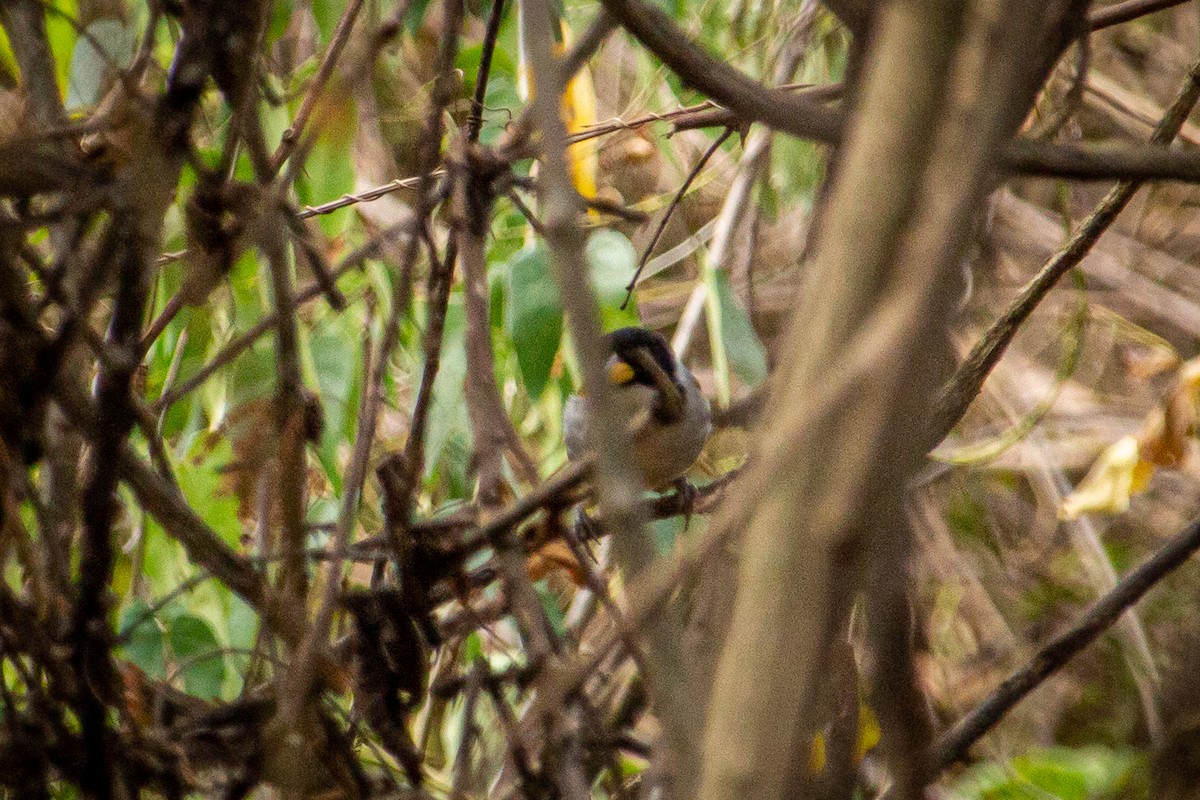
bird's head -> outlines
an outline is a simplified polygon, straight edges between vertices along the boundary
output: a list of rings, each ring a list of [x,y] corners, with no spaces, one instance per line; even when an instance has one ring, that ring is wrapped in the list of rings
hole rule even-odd
[[[608,378],[614,385],[622,387],[645,386],[656,391],[654,414],[659,421],[670,424],[682,416],[686,396],[675,358],[666,340],[658,333],[642,327],[624,327],[606,335],[606,342],[612,353],[606,364]]]

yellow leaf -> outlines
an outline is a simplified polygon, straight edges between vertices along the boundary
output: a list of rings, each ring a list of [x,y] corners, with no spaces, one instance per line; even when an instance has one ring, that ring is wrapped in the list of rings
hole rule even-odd
[[[584,65],[563,89],[562,113],[567,135],[585,130],[596,123],[596,91],[592,79],[592,72]],[[592,198],[596,197],[596,179],[600,164],[600,147],[598,139],[585,139],[569,146],[566,152],[575,189],[583,197]],[[530,102],[536,90],[529,69],[529,61],[523,35],[518,50],[517,75],[517,94],[523,101]],[[563,42],[554,45],[554,52],[560,56],[571,47],[571,30],[564,18],[558,22],[563,32]]]
[[[809,769],[813,774],[820,773],[824,768],[826,762],[825,741],[824,733],[819,733],[813,738],[811,748]]]
[[[597,99],[589,68],[584,65],[567,84],[562,101],[562,113],[568,134],[577,133],[595,124],[597,115]],[[570,145],[567,152],[572,176],[576,189],[582,197],[595,198],[597,190],[598,138],[584,140]],[[572,39],[566,20],[562,21],[563,50],[569,47]]]
[[[597,100],[589,68],[584,65],[566,85],[561,100],[561,113],[568,135],[580,132],[596,124]],[[585,198],[594,198],[597,194],[598,157],[598,139],[588,139],[570,145],[566,151],[573,183],[578,193]],[[518,94],[526,102],[530,101],[535,90],[530,72],[523,38],[519,52],[518,75]],[[562,43],[555,45],[556,54],[561,56],[570,46],[572,39],[571,31],[565,20],[561,20]]]
[[[1131,495],[1144,490],[1155,467],[1141,458],[1138,440],[1133,436],[1126,436],[1111,445],[1101,454],[1078,487],[1063,502],[1059,511],[1059,518],[1065,520],[1074,520],[1087,513],[1122,513],[1128,509]]]
[[[879,743],[881,736],[881,729],[878,721],[873,711],[869,705],[860,701],[859,708],[859,728],[856,752],[856,759],[860,761]]]
[[[857,737],[854,758],[856,763],[861,761],[879,742],[881,737],[881,729],[878,721],[871,707],[860,699]],[[811,746],[809,769],[814,774],[824,771],[827,759],[825,732],[818,732],[813,738]]]

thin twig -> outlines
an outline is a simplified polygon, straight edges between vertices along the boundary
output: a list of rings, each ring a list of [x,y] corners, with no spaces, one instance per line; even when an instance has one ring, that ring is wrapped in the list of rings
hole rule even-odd
[[[370,381],[374,372],[372,362],[372,315],[370,311],[364,325],[363,358],[363,383],[357,419],[354,447],[345,474],[342,500],[336,525],[331,541],[331,550],[335,553],[345,552],[352,536],[362,487],[367,471],[373,437],[366,433],[368,426],[374,421],[380,394],[373,391]],[[337,601],[341,590],[343,559],[335,557],[327,565],[322,596],[313,623],[311,638],[313,642],[325,640],[329,634]],[[300,660],[307,661],[310,654],[305,650],[300,653]]]
[[[294,646],[299,644],[308,626],[301,609],[289,604],[276,602],[261,576],[250,562],[233,551],[224,541],[187,503],[182,494],[147,466],[126,444],[119,451],[115,469],[120,477],[132,490],[139,503],[160,525],[165,533],[180,542],[191,561],[209,572],[261,613],[264,620],[284,641]],[[54,387],[55,396],[71,423],[89,439],[95,440],[99,426],[96,409],[86,395],[72,383],[70,376],[59,375]],[[336,688],[345,686],[346,677],[327,649],[322,648],[315,658],[317,669],[323,680]]]
[[[272,313],[264,317],[243,333],[232,340],[192,376],[157,400],[152,408],[155,412],[168,408],[203,384],[217,371],[230,363],[249,348],[277,324],[277,315]],[[330,273],[335,281],[375,256],[383,246],[411,232],[414,218],[408,217],[393,225],[347,256],[340,265]],[[294,303],[298,306],[322,295],[322,288],[319,282],[314,281],[295,293]]]
[[[427,305],[427,323],[422,339],[424,363],[411,418],[409,435],[405,444],[403,459],[415,476],[423,475],[425,463],[424,444],[433,397],[433,388],[440,366],[446,319],[458,253],[458,237],[450,237],[444,258],[439,259],[431,230],[426,225],[422,230],[422,238],[426,246],[431,265],[426,285]],[[492,61],[504,8],[504,0],[494,0],[482,47],[480,64],[477,71],[472,115],[467,122],[466,139],[468,143],[477,142],[482,129],[482,112]]]
[[[514,188],[507,193],[507,196],[514,206],[538,236],[545,237],[545,229],[541,222],[531,208],[527,205]]]
[[[603,7],[666,64],[700,90],[733,113],[743,124],[754,120],[791,135],[830,144],[839,143],[844,122],[844,111],[821,105],[810,98],[764,86],[696,46],[663,11],[643,0],[605,0]],[[1011,172],[1097,180],[1129,177],[1147,179],[1158,177],[1179,180],[1200,180],[1200,159],[1193,154],[1156,153],[1154,149],[1134,148],[1113,152],[1093,147],[1080,147],[1016,140],[1003,147],[1003,161]],[[732,127],[738,123],[722,116],[718,124]],[[1149,7],[1138,5],[1136,16]]]
[[[507,530],[511,530],[539,512],[567,508],[582,499],[584,485],[591,468],[590,459],[567,465],[533,490],[480,524],[477,508],[446,519],[439,518],[411,523],[413,532],[422,536],[438,553],[464,560],[487,547]],[[664,519],[689,513],[696,514],[709,513],[715,508],[723,492],[743,471],[740,467],[687,494],[675,490],[646,502],[645,513],[650,519]],[[344,556],[349,560],[368,562],[380,559],[385,553],[386,540],[381,534],[356,542]],[[523,547],[531,553],[548,543],[558,532],[554,526],[534,525],[522,532]],[[340,553],[322,549],[309,552],[311,557],[319,559],[341,557]],[[604,526],[597,526],[587,532],[593,537],[599,536]],[[462,531],[453,541],[450,534]],[[479,585],[469,580],[471,586]]]
[[[163,309],[148,327],[142,336],[139,350],[143,356],[147,353],[153,344],[182,309],[184,305],[182,293],[178,292],[170,297]]]
[[[626,288],[626,296],[621,306],[622,311],[626,308],[632,296],[632,292],[647,262],[652,255],[671,217],[693,182],[699,175],[709,160],[733,133],[733,128],[727,128],[713,142],[697,161],[672,199],[656,227],[653,234],[640,259],[636,270]]]
[[[617,27],[617,22],[601,8],[584,33],[564,56],[561,65],[564,80],[569,81],[587,62],[599,49],[607,38]]]
[[[148,605],[135,617],[127,622],[117,636],[114,643],[120,645],[127,645],[140,627],[154,618],[159,612],[176,599],[205,581],[212,579],[212,575],[206,572],[200,572],[183,581],[153,603]]]
[[[1109,592],[1093,605],[1073,627],[1041,648],[1026,665],[1007,679],[983,701],[938,739],[933,750],[935,765],[940,771],[965,758],[970,747],[1001,720],[1017,703],[1107,630],[1131,607],[1166,576],[1187,561],[1200,546],[1200,520],[1193,522],[1157,552],[1127,575]]]
[[[286,129],[276,150],[271,159],[272,170],[277,170],[294,150],[327,83],[348,40],[364,0],[350,0],[347,5],[332,35],[330,43],[310,84],[299,109],[290,126]]]
[[[1095,31],[1134,20],[1146,15],[1182,4],[1189,0],[1126,0],[1092,11],[1088,18],[1088,26],[1091,31]]]
[[[460,739],[454,762],[452,785],[449,797],[453,800],[462,800],[466,795],[466,783],[470,773],[472,745],[479,731],[475,718],[477,701],[483,688],[483,676],[487,669],[486,662],[480,660],[473,666],[464,690],[466,699],[463,706]]]
[[[713,127],[729,127],[740,129],[745,127],[746,121],[730,110],[720,107],[712,101],[705,101],[698,104],[660,113],[649,114],[630,120],[608,120],[569,135],[568,142],[572,144],[625,130],[634,130],[655,122],[671,122],[673,134],[686,130]],[[816,86],[806,83],[789,83],[774,88],[781,91],[787,91],[815,100],[830,100],[839,98],[843,91],[843,84],[837,83]]]
[[[344,497],[343,512],[339,517],[336,547],[344,553],[352,532],[353,510],[359,501],[383,400],[384,383],[394,350],[399,345],[400,321],[410,308],[415,264],[420,252],[421,238],[414,230],[408,238],[398,270],[395,287],[383,335],[366,376],[366,382],[355,444],[356,465],[348,475],[343,487]],[[443,112],[450,99],[448,95],[448,77],[458,45],[458,34],[461,23],[461,3],[446,0],[442,45],[439,50],[436,87],[431,96],[420,141],[419,167],[422,171],[414,214],[415,225],[421,226],[433,207],[431,201],[434,176],[441,140]],[[385,529],[389,543],[389,550],[397,576],[404,575],[403,545],[399,538],[406,533],[396,529],[407,524],[408,508],[400,508],[398,518],[389,519]],[[328,588],[317,624],[312,628],[305,643],[304,652],[314,651],[327,635],[332,619],[336,594]],[[292,690],[306,691],[311,679],[311,670],[303,660],[294,677]],[[401,473],[410,484],[401,491],[406,503],[419,476],[414,476],[407,463]],[[341,563],[335,558],[327,575],[340,578]],[[405,585],[407,592],[416,588]]]
[[[343,208],[365,202],[376,200],[396,192],[417,187],[425,178],[419,175],[405,178],[395,179],[384,184],[352,194],[347,194],[335,200],[316,206],[303,206],[295,215],[300,219],[308,219],[313,217],[332,213]],[[186,249],[162,254],[156,263],[160,266],[180,260],[187,255]],[[445,177],[445,170],[437,169],[431,173],[432,177],[439,179]]]
[[[643,44],[697,89],[738,114],[743,120],[757,120],[777,129],[804,138],[833,143],[841,136],[842,115],[808,98],[791,93],[767,89],[725,62],[712,56],[692,43],[671,18],[656,6],[642,0],[603,0],[603,7]]]
[[[480,62],[477,72],[470,114],[467,125],[467,140],[473,142],[478,140],[483,124],[483,113],[487,87],[489,80],[492,60],[504,10],[504,0],[493,0],[481,50]]]
[[[691,539],[666,562],[648,570],[636,579],[627,592],[628,600],[625,617],[629,629],[642,630],[653,615],[659,613],[676,588],[684,582],[731,537],[734,526],[712,526],[697,539]],[[621,640],[620,631],[612,629],[591,642],[588,651],[578,653],[557,669],[543,671],[536,683],[537,695],[522,724],[522,737],[544,724],[548,716],[556,711],[608,657]]]
[[[466,352],[467,372],[465,392],[471,427],[475,470],[478,479],[477,500],[481,516],[488,518],[501,507],[505,488],[503,469],[505,451],[520,452],[521,445],[498,389],[491,335],[490,308],[485,247],[487,224],[494,198],[494,179],[499,173],[500,164],[469,157],[455,186],[455,234],[463,270],[466,320]],[[536,663],[548,658],[555,649],[546,615],[526,572],[523,552],[508,529],[499,529],[492,541],[496,554],[497,570],[530,659]],[[536,478],[536,469],[530,461],[523,470]],[[522,460],[519,456],[513,463],[519,468]]]
[[[519,733],[519,726],[511,707],[504,695],[503,687],[500,683],[492,681],[484,684],[506,734],[508,746],[508,755],[522,781],[529,785],[536,783],[536,776],[531,766],[528,754],[522,743]]]
[[[313,224],[306,225],[289,203],[281,202],[278,209],[282,221],[289,231],[295,246],[299,250],[298,257],[302,258],[316,277],[316,281],[331,308],[336,311],[343,311],[346,306],[346,300],[336,283],[324,254],[324,249],[313,239],[319,235],[319,229]]]
[[[101,367],[95,395],[97,412],[103,421],[89,455],[88,477],[83,487],[80,502],[83,520],[80,577],[72,625],[72,665],[81,679],[81,690],[76,704],[84,745],[85,768],[90,775],[81,790],[106,797],[123,770],[123,759],[114,753],[107,732],[107,708],[116,690],[116,674],[111,657],[107,617],[109,606],[108,590],[116,563],[112,529],[118,514],[116,461],[136,421],[131,393],[141,321],[148,294],[148,269],[135,232],[135,215],[150,214],[153,209],[125,208],[115,218],[99,257],[109,259],[118,281],[106,346],[116,353],[112,367]]]
[[[1086,219],[1064,247],[1058,251],[1026,285],[979,341],[953,376],[942,389],[936,403],[930,435],[930,447],[942,440],[959,421],[979,391],[991,370],[1003,355],[1021,325],[1063,276],[1080,262],[1141,186],[1140,180],[1125,180],[1116,185]],[[1179,92],[1151,137],[1151,144],[1160,146],[1169,143],[1177,134],[1200,96],[1200,60],[1190,70]]]
[[[304,553],[304,493],[306,480],[305,469],[305,397],[300,365],[298,321],[296,315],[296,301],[292,289],[290,267],[280,231],[264,227],[260,243],[269,262],[275,306],[275,322],[276,388],[274,400],[275,423],[278,440],[278,461],[272,467],[276,472],[275,486],[281,521],[280,546],[284,558],[280,577],[282,592],[293,601],[302,604],[307,594],[308,578]]]

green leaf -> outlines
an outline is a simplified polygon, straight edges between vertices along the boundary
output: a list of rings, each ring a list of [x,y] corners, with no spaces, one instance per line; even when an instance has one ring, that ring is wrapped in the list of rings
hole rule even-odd
[[[212,628],[201,618],[188,614],[182,614],[171,621],[169,628],[169,640],[172,651],[180,667],[185,689],[189,693],[204,699],[211,699],[219,696],[226,670],[224,657]]]
[[[54,10],[44,16],[47,38],[53,58],[60,87],[65,87],[69,82],[72,57],[75,45],[79,38],[78,24],[79,16],[79,3],[75,0],[54,0],[48,5]]]
[[[313,0],[312,11],[323,41],[328,42],[342,14],[344,4],[333,0]]]
[[[143,535],[144,551],[143,573],[146,577],[154,594],[164,594],[172,590],[188,576],[188,561],[181,545],[165,533],[153,517],[148,517]]]
[[[223,439],[209,458],[197,462],[191,459],[181,459],[176,463],[177,477],[181,491],[192,507],[200,512],[207,523],[220,534],[225,543],[236,548],[239,544],[243,528],[237,515],[238,505],[236,497],[223,489],[222,477],[218,472],[221,463],[228,463],[233,457],[227,440]]]
[[[531,399],[536,400],[544,390],[560,346],[562,335],[563,313],[557,288],[553,276],[548,252],[544,245],[539,243],[520,250],[509,263],[509,286],[507,294],[508,305],[505,316],[509,335],[513,343],[525,387]]]
[[[271,5],[271,16],[267,33],[267,42],[272,43],[284,35],[294,10],[294,3],[290,0],[278,0]]]
[[[1013,767],[1022,778],[1056,796],[1068,799],[1132,795],[1130,783],[1136,782],[1134,774],[1142,764],[1133,752],[1100,746],[1076,748],[1054,747],[1034,751],[1013,759]]]
[[[464,399],[463,383],[466,371],[465,340],[465,314],[461,296],[451,298],[447,311],[439,371],[434,382],[426,438],[426,475],[433,473],[439,459],[455,431],[466,431],[468,424]]]
[[[123,635],[128,635],[128,642],[123,648],[126,657],[151,678],[162,679],[166,674],[166,664],[163,633],[156,619],[152,616],[145,619],[135,628],[129,631],[129,626],[143,617],[149,607],[144,601],[135,598],[122,613],[119,628]]]
[[[684,5],[683,0],[652,0],[653,4],[659,7],[660,9],[676,19],[681,19],[683,15],[683,11]]]
[[[85,29],[85,33],[77,39],[72,53],[65,106],[69,111],[97,103],[109,80],[121,68],[128,65],[132,52],[132,34],[119,19],[98,19]]]
[[[238,596],[234,594],[230,600],[230,607],[228,625],[229,639],[231,647],[240,648],[248,648],[252,647],[259,630],[260,622],[257,611]]]
[[[462,652],[460,659],[460,663],[467,665],[471,664],[484,657],[485,652],[478,632],[473,631],[465,637]]]
[[[595,231],[589,238],[586,247],[586,256],[591,269],[591,280],[599,302],[605,306],[614,305],[619,307],[624,300],[627,286],[633,277],[637,263],[637,253],[629,239],[619,232],[606,229]]]
[[[302,177],[297,182],[297,191],[302,203],[314,205],[336,199],[355,190],[355,175],[353,161],[348,155],[357,124],[356,107],[347,95],[327,97],[319,109],[322,124],[321,133],[305,162]],[[318,223],[326,236],[336,236],[344,232],[353,218],[353,209],[348,207],[318,217]]]
[[[1061,798],[1067,800],[1114,797],[1146,797],[1148,793],[1146,759],[1144,754],[1101,746],[1092,746],[1077,749],[1062,747],[1035,749],[1014,758],[1007,765],[986,760],[964,772],[949,787],[949,795],[966,800],[1040,800],[1044,798]]]
[[[311,336],[309,344],[311,358],[324,416],[324,425],[321,447],[336,453],[336,446],[353,436],[352,421],[357,411],[356,404],[361,349],[359,345],[361,330],[355,330],[354,318],[344,314],[332,318]]]
[[[485,124],[481,131],[482,144],[491,144],[503,133],[505,124],[511,120],[508,110],[521,105],[516,88],[517,66],[501,45],[494,51],[484,101],[483,119]],[[456,60],[456,67],[462,71],[464,80],[463,96],[473,96],[482,55],[482,45],[474,45],[461,50]]]
[[[661,556],[671,553],[678,538],[684,532],[684,517],[670,517],[662,519],[654,520],[651,524],[651,531],[656,549]]]
[[[0,28],[0,68],[13,75],[19,74],[19,69],[14,56],[7,32]]]
[[[770,209],[770,218],[776,218],[781,208],[811,207],[815,194],[825,178],[825,157],[822,151],[822,146],[790,137],[782,137],[773,142],[770,163],[770,180],[761,182],[764,190],[759,194],[764,200],[764,207]]]
[[[230,407],[236,407],[250,401],[270,396],[274,393],[276,381],[276,360],[272,343],[268,340],[258,342],[248,350],[239,355],[229,373],[228,399]],[[214,348],[215,353],[220,348]]]
[[[1086,780],[1078,771],[1065,764],[1059,764],[1047,761],[1036,761],[1023,765],[1017,772],[1023,779],[1052,796],[1064,800],[1086,800],[1088,793]]]
[[[538,597],[545,611],[552,628],[557,636],[562,637],[567,632],[565,627],[566,621],[565,615],[559,604],[554,592],[550,590],[547,581],[542,580],[534,584]]]
[[[430,0],[413,0],[409,5],[404,21],[405,27],[410,35],[414,35],[420,27],[424,19]]]
[[[762,383],[767,378],[768,366],[766,351],[758,337],[749,318],[735,297],[726,274],[722,271],[716,271],[713,281],[719,304],[720,321],[731,370],[743,383],[752,388]]]

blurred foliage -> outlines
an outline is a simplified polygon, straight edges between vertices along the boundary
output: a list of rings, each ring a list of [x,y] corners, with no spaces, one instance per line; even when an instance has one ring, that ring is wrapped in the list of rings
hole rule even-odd
[[[1102,800],[1106,798],[1144,798],[1149,796],[1149,768],[1144,756],[1131,751],[1092,746],[1072,749],[1058,747],[1033,750],[1003,763],[986,763],[975,766],[953,781],[948,788],[951,796],[965,800],[1041,800],[1051,798],[1062,800]]]

